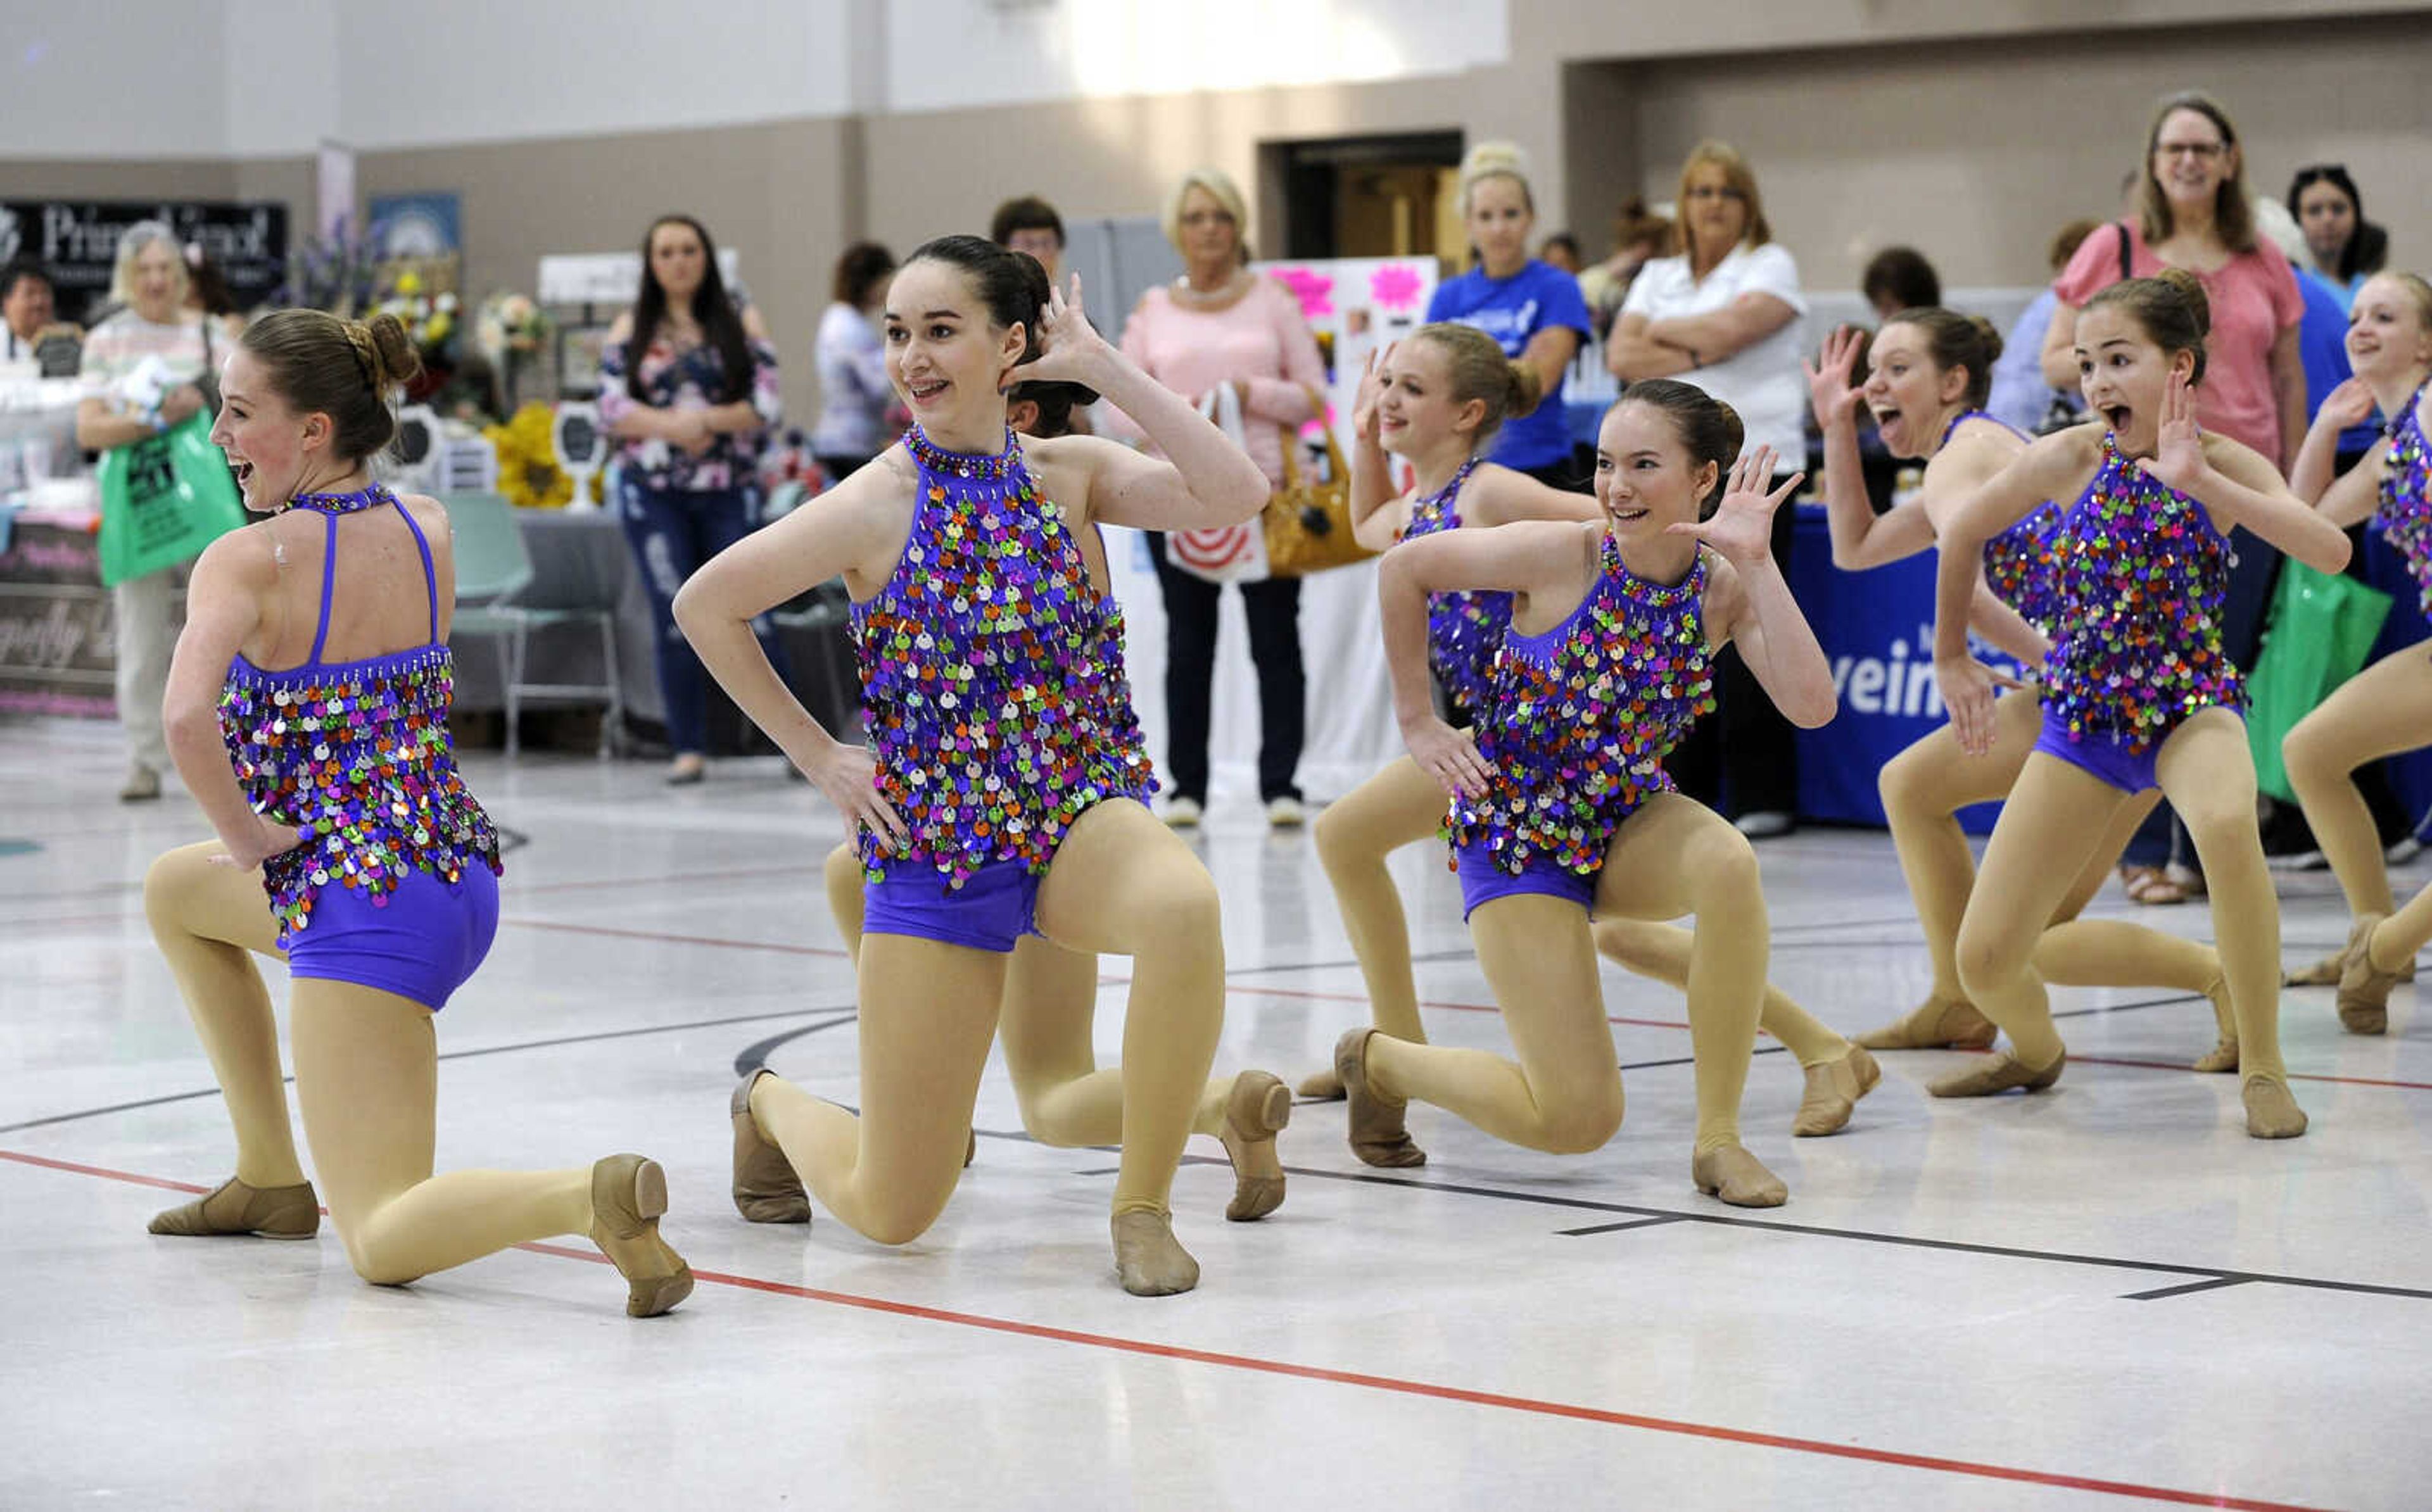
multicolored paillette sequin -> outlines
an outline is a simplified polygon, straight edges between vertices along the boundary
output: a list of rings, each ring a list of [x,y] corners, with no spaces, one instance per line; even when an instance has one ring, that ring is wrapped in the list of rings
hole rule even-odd
[[[1495,661],[1511,619],[1512,598],[1508,592],[1461,590],[1430,595],[1428,608],[1430,667],[1456,710],[1474,720],[1478,717],[1492,685]],[[1457,502],[1461,489],[1483,458],[1473,454],[1444,487],[1413,500],[1402,539],[1415,539],[1461,527]]]
[[[2115,435],[2104,434],[2098,472],[2069,512],[2059,536],[2057,580],[2063,617],[2042,677],[2047,719],[2056,718],[2072,739],[2100,734],[2136,756],[2153,748],[2185,720],[2206,706],[2240,707],[2243,696],[2239,673],[2221,649],[2221,612],[2231,559],[2229,548],[2202,504],[2144,473],[2120,451]]]
[[[2419,387],[2399,414],[2390,418],[2388,428],[2390,448],[2386,456],[2375,519],[2390,545],[2402,553],[2418,582],[2424,613],[2432,616],[2432,455],[2420,416],[2427,389]]]
[[[383,907],[410,869],[455,882],[474,865],[500,871],[497,833],[457,771],[447,723],[453,693],[451,654],[436,637],[435,587],[431,586],[433,640],[421,647],[368,660],[331,664],[321,661],[336,561],[334,516],[397,502],[387,488],[375,484],[359,494],[299,496],[294,506],[328,516],[332,549],[324,555],[321,613],[312,656],[298,667],[265,671],[240,655],[230,665],[217,709],[222,733],[239,781],[257,812],[302,832],[302,844],[264,864],[265,885],[279,924],[282,949],[308,928],[320,888],[339,884]]]
[[[1595,876],[1619,826],[1650,797],[1675,788],[1662,763],[1696,720],[1715,708],[1701,606],[1707,573],[1702,552],[1689,574],[1676,585],[1651,584],[1630,575],[1610,534],[1600,538],[1598,577],[1578,609],[1559,627],[1538,635],[1508,632],[1497,661],[1491,701],[1477,732],[1480,750],[1495,773],[1482,798],[1456,799],[1447,821],[1446,834],[1460,848],[1482,845],[1497,867],[1514,875],[1541,857],[1580,876]]]
[[[875,879],[883,863],[909,858],[931,863],[950,890],[991,862],[1020,860],[1034,875],[1045,871],[1072,823],[1090,806],[1111,798],[1146,798],[1156,788],[1120,654],[1121,609],[1090,582],[1080,546],[1057,505],[1039,495],[1010,431],[1003,454],[972,457],[939,449],[916,427],[904,441],[919,467],[917,514],[895,574],[881,594],[853,609],[854,644],[864,689],[865,722],[882,792],[911,832],[911,846],[899,855],[865,833],[860,844],[865,871]]]
[[[2056,504],[2047,501],[1985,543],[1983,553],[1986,582],[1994,594],[2049,638],[2056,631],[2061,605],[2057,592],[2058,533],[2066,514]],[[2027,439],[2016,428],[1984,411],[1970,409],[1953,416],[1944,430],[1939,446],[1947,446],[1961,425],[1972,419],[1993,423],[2021,440]]]

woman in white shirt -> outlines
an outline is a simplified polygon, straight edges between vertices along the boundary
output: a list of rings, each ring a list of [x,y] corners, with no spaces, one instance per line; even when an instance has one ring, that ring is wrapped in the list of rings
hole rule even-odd
[[[890,445],[897,437],[885,423],[893,392],[885,371],[884,351],[871,317],[882,303],[896,266],[891,253],[880,244],[855,243],[841,255],[834,270],[831,303],[823,312],[814,341],[820,409],[811,438],[813,451],[832,484],[838,482]]]
[[[1793,256],[1772,240],[1753,172],[1735,149],[1710,140],[1693,147],[1682,168],[1672,256],[1647,261],[1631,284],[1607,345],[1607,366],[1625,382],[1672,377],[1695,384],[1737,412],[1749,451],[1769,446],[1786,471],[1797,471],[1807,451],[1801,320],[1807,310]],[[1756,839],[1788,832],[1797,807],[1794,733],[1735,656],[1727,656],[1718,680],[1719,718],[1699,726],[1676,751],[1671,767],[1685,791],[1708,803],[1726,803],[1742,832]],[[1796,512],[1784,508],[1774,516],[1773,559],[1789,563]]]

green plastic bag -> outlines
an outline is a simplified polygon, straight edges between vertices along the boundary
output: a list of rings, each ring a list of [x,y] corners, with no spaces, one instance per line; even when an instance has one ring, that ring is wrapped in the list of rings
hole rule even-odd
[[[2281,755],[2282,738],[2330,694],[2362,667],[2390,609],[2391,596],[2350,577],[2325,574],[2295,561],[2285,562],[2270,612],[2261,652],[2250,680],[2247,729],[2259,787],[2277,799],[2295,801]]]
[[[95,473],[103,504],[98,561],[103,583],[110,586],[193,560],[218,536],[247,522],[239,491],[222,452],[208,440],[212,419],[203,411],[160,434],[102,452]]]

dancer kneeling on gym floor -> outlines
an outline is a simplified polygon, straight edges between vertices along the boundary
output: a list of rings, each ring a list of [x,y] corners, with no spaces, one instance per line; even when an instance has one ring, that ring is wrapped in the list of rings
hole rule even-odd
[[[1734,1205],[1778,1206],[1787,1188],[1742,1146],[1736,1118],[1765,987],[1769,937],[1753,848],[1723,818],[1677,792],[1661,764],[1692,721],[1713,709],[1711,658],[1731,643],[1785,715],[1810,729],[1829,721],[1836,705],[1830,667],[1769,550],[1770,519],[1799,479],[1765,494],[1775,461],[1768,447],[1741,458],[1742,427],[1731,410],[1690,384],[1656,379],[1633,386],[1600,427],[1595,489],[1603,518],[1584,525],[1537,521],[1442,532],[1394,547],[1380,567],[1380,600],[1396,707],[1413,760],[1454,797],[1448,828],[1474,942],[1520,1059],[1409,1042],[1366,1027],[1344,1034],[1335,1052],[1355,1150],[1403,1142],[1408,1100],[1435,1103],[1498,1137],[1551,1153],[1597,1150],[1621,1124],[1624,1101],[1598,978],[1592,913],[1643,919],[1697,918],[1685,981],[1698,1099],[1693,1181]],[[1455,731],[1434,714],[1428,682],[1428,595],[1464,590],[1506,591],[1514,596],[1491,695],[1475,731]]]
[[[1199,1268],[1171,1233],[1169,1189],[1205,1094],[1223,1016],[1223,950],[1216,887],[1195,855],[1143,806],[1151,780],[1125,685],[1101,654],[1105,603],[1082,543],[1099,520],[1168,530],[1240,522],[1265,504],[1266,477],[1211,425],[1095,335],[1079,303],[1053,294],[1034,259],[959,235],[929,242],[905,260],[887,292],[882,329],[889,376],[916,419],[905,440],[827,493],[714,559],[679,594],[677,617],[720,684],[859,831],[868,908],[858,956],[861,1117],[757,1071],[740,1096],[737,1187],[776,1195],[798,1182],[853,1228],[885,1243],[906,1243],[929,1227],[953,1191],[969,1145],[970,1118],[1016,945],[1034,932],[1067,949],[1135,957],[1121,1075],[1122,1153],[1111,1218],[1117,1271],[1126,1291],[1150,1296],[1191,1289]],[[749,630],[752,616],[841,572],[851,595],[870,745],[847,747],[819,726],[777,678]],[[1007,428],[1006,386],[1022,379],[1072,381],[1096,391],[1140,424],[1166,461],[1087,435],[1021,444]]]

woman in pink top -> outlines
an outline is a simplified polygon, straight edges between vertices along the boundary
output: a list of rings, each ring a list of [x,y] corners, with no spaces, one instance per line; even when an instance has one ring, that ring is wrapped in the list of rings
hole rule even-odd
[[[1205,167],[1185,176],[1168,205],[1164,229],[1187,264],[1184,277],[1144,294],[1122,333],[1123,352],[1165,386],[1195,400],[1228,383],[1240,400],[1247,450],[1276,488],[1284,481],[1284,446],[1314,412],[1326,377],[1315,341],[1290,292],[1247,271],[1244,202],[1229,177]],[[1170,561],[1162,535],[1149,535],[1168,613],[1167,764],[1174,784],[1163,815],[1177,828],[1197,824],[1207,798],[1209,707],[1221,586],[1184,572]],[[1305,818],[1294,776],[1303,746],[1306,687],[1297,625],[1299,580],[1275,579],[1241,585],[1259,690],[1261,733],[1258,778],[1271,825],[1298,826]]]

